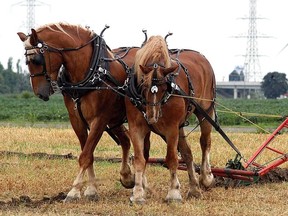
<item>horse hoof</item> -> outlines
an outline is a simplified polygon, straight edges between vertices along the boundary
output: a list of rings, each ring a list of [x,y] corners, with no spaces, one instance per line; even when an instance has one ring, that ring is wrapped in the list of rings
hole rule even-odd
[[[147,201],[143,198],[134,199],[134,197],[130,197],[129,201],[130,199],[130,204],[133,205],[134,204],[138,205],[142,205]]]
[[[207,182],[201,181],[200,182],[201,187],[202,185],[202,189],[203,189],[207,191],[211,190],[214,186],[215,186],[216,182],[214,178],[212,180],[208,182],[206,181]]]
[[[192,190],[194,191],[190,190],[189,191],[187,195],[187,199],[189,199],[193,198],[193,197],[197,199],[201,199],[203,196],[200,190]]]
[[[173,189],[169,191],[165,199],[165,201],[169,203],[174,202],[180,202],[182,201],[182,197],[179,190],[175,189]]]
[[[99,200],[99,196],[96,194],[92,195],[87,195],[86,194],[85,199],[87,199],[88,201],[95,202]]]
[[[213,175],[212,174],[210,175],[205,178],[204,179],[201,175],[199,181],[200,185],[204,188],[202,189],[209,190],[215,186],[215,180]]]
[[[180,198],[165,198],[165,202],[168,203],[181,203],[182,201],[182,197]]]
[[[127,178],[123,179],[125,178],[120,178],[120,181],[123,187],[127,189],[132,189],[135,185],[135,181],[134,176],[130,178]]]
[[[78,197],[74,196],[76,197],[67,196],[66,197],[63,201],[65,203],[67,203],[76,202],[80,200],[80,197],[76,196]]]

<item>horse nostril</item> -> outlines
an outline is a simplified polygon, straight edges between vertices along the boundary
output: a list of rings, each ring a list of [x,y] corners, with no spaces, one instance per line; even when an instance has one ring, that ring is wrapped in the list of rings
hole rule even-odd
[[[41,95],[42,94],[38,94],[38,97],[44,101],[48,101],[49,99],[49,97]]]

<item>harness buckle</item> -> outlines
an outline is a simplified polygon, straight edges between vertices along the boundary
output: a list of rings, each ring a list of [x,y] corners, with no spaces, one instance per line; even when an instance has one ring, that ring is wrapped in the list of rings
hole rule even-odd
[[[179,91],[180,89],[178,85],[173,82],[171,82],[171,87],[176,90]]]
[[[99,66],[98,71],[106,75],[107,74],[107,70],[101,67],[100,68]]]
[[[141,104],[141,102],[137,100],[133,99],[135,98],[130,97],[130,101],[135,107],[139,107]]]
[[[118,88],[125,91],[129,88],[128,87],[127,80],[126,79],[123,85]]]
[[[94,84],[95,80],[100,80],[100,75],[97,73],[95,73],[92,78],[89,82],[93,84]]]
[[[72,96],[71,100],[72,99],[74,103],[74,111],[78,110],[77,109],[77,104],[79,100],[79,98],[75,98],[75,100]]]
[[[48,46],[46,45],[43,46],[43,45],[44,44],[39,43],[37,46],[38,48],[39,46],[39,44],[41,44],[42,46],[40,49],[39,50],[41,54],[44,54],[45,51],[48,50]]]

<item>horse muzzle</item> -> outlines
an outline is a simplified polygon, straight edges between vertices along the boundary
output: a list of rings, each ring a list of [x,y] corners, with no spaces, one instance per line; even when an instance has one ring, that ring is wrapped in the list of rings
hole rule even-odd
[[[51,94],[52,95],[54,92],[50,84],[51,83],[45,82],[44,84],[37,86],[39,88],[33,89],[35,94],[38,98],[43,100],[44,101],[48,101]],[[32,86],[33,88],[33,85]]]
[[[150,113],[147,113],[146,118],[146,120],[149,125],[156,124],[158,121],[160,117],[161,119],[162,115],[162,111],[160,108],[158,111]]]
[[[44,101],[48,101],[49,100],[49,96],[45,96],[40,94],[36,95],[38,96],[38,98],[42,99]]]

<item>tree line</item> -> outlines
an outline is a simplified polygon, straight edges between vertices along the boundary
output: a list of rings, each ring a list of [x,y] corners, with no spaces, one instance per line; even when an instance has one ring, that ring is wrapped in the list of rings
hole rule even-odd
[[[261,88],[263,92],[265,97],[269,99],[278,98],[279,96],[287,94],[288,90],[288,81],[285,73],[273,72],[268,72],[264,77],[262,82],[261,83]]]
[[[23,92],[24,91],[31,91],[29,75],[29,73],[24,71],[23,70],[20,63],[20,60],[17,60],[16,65],[16,72],[13,68],[13,59],[11,56],[8,60],[7,66],[6,70],[0,61],[0,94],[19,93]]]
[[[31,91],[29,73],[23,70],[20,63],[20,59],[17,60],[16,65],[16,71],[13,70],[13,57],[9,57],[6,70],[0,61],[0,94],[19,93],[26,91]],[[261,84],[261,88],[266,98],[270,99],[279,97],[281,95],[287,94],[288,90],[288,81],[285,73],[273,72],[268,72],[263,78]]]

